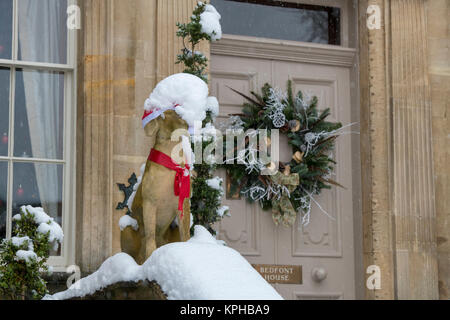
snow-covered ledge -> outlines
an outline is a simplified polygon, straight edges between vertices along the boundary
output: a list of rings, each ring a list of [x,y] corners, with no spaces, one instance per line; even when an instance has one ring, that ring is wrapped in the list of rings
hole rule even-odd
[[[283,299],[270,284],[266,282],[254,268],[236,251],[226,246],[222,242],[216,240],[203,226],[195,226],[195,234],[189,241],[173,243],[158,248],[142,266],[137,265],[133,258],[124,253],[119,253],[106,260],[97,271],[73,284],[68,290],[51,295],[47,295],[44,299],[52,299],[63,300],[88,296],[116,283],[125,282],[155,281],[166,295],[168,299],[177,300],[227,300],[231,299],[244,300],[278,300]]]

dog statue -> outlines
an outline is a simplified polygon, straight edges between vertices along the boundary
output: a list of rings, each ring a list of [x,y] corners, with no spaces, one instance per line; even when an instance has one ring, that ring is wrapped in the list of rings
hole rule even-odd
[[[160,164],[147,160],[141,183],[137,190],[131,210],[131,217],[138,221],[139,228],[136,232],[132,227],[126,227],[121,233],[121,241],[122,251],[127,253],[133,257],[137,263],[142,264],[156,248],[168,243],[178,241],[187,241],[190,236],[190,212],[189,197],[183,200],[183,209],[182,214],[178,209],[179,197],[174,194],[174,182],[177,171],[171,170]],[[164,118],[160,117],[147,124],[144,129],[147,136],[155,137],[155,143],[153,149],[170,156],[174,147],[180,143],[176,141],[171,141],[171,134],[178,129],[188,129],[187,123],[183,120],[172,110],[164,111]],[[173,221],[178,217],[178,225],[174,227]],[[180,163],[180,167],[184,167],[186,163]]]
[[[208,97],[208,87],[204,81],[194,75],[182,73],[173,75],[161,81],[155,88],[145,103],[145,112],[142,121],[146,135],[154,138],[155,142],[145,166],[141,182],[130,205],[131,215],[137,222],[137,229],[130,226],[125,227],[121,232],[121,243],[122,251],[130,255],[140,264],[144,263],[156,248],[171,242],[180,241],[187,241],[190,237],[190,168],[186,161],[190,162],[192,154],[190,147],[189,132],[192,133],[195,122],[205,120],[207,110],[217,115],[218,111],[217,99],[213,97]],[[179,148],[181,142],[172,140],[172,134],[179,129],[186,130],[182,134],[183,148]],[[172,158],[173,153],[177,159]]]

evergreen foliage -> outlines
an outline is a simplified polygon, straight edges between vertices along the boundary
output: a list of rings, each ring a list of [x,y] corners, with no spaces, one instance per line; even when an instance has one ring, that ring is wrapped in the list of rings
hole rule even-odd
[[[211,41],[211,36],[201,31],[202,27],[200,21],[200,15],[205,11],[206,3],[199,2],[194,10],[189,23],[176,23],[178,29],[176,33],[178,37],[182,38],[184,47],[181,54],[177,55],[177,59],[176,64],[184,64],[185,68],[183,72],[192,74],[197,76],[208,83],[208,78],[206,73],[206,69],[208,64],[208,59],[200,52],[195,50],[197,45],[204,40]]]
[[[39,226],[36,222],[34,213],[29,211],[26,207],[22,207],[20,214],[14,216],[13,238],[9,240],[3,240],[0,245],[0,297],[13,300],[40,299],[48,293],[45,280],[41,276],[43,272],[48,272],[48,268],[46,262],[49,256],[49,252],[51,243],[49,242],[50,232],[44,233],[38,231]]]
[[[212,234],[216,234],[212,225],[223,218],[218,213],[221,203],[222,191],[210,187],[207,183],[208,180],[213,178],[213,173],[216,168],[215,164],[208,164],[203,161],[202,164],[194,164],[194,173],[191,179],[192,186],[191,203],[191,212],[194,221],[194,225],[201,225],[208,229]],[[176,35],[182,38],[184,46],[181,53],[177,57],[177,64],[181,63],[185,65],[184,73],[189,73],[198,76],[208,84],[208,76],[206,72],[208,64],[208,59],[200,52],[195,50],[197,45],[202,41],[211,41],[211,36],[201,31],[200,16],[205,10],[207,3],[199,2],[194,10],[189,23],[185,24],[177,23],[178,30]],[[203,122],[203,127],[214,120],[212,114],[208,110],[206,119]],[[211,141],[202,141],[202,151]],[[191,147],[195,148],[194,143]],[[194,231],[192,227],[191,233]]]

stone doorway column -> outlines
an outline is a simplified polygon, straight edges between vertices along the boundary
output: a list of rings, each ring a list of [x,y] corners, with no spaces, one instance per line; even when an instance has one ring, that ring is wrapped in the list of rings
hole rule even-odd
[[[381,290],[366,290],[366,297],[372,299],[438,299],[436,247],[431,117],[431,100],[427,61],[426,0],[370,0],[359,2],[361,110],[361,136],[363,191],[364,264],[366,269],[371,264],[381,267]],[[381,11],[381,29],[368,30],[366,22],[368,5],[378,6]]]

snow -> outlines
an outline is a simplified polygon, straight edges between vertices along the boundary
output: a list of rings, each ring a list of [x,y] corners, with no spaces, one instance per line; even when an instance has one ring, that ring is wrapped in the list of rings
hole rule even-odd
[[[25,244],[28,248],[28,250],[17,250],[15,254],[15,259],[18,261],[24,261],[27,263],[33,260],[37,260],[37,256],[35,252],[34,253],[34,248],[32,240],[27,236],[24,237],[13,237],[12,236],[11,241],[14,246],[18,248],[23,247]]]
[[[219,114],[219,104],[217,98],[213,96],[211,96],[207,98],[207,111],[210,111],[213,118],[216,118]]]
[[[132,207],[133,203],[137,190],[141,183],[144,172],[145,171],[146,163],[143,163],[140,168],[140,175],[137,179],[137,181],[135,185],[133,187],[133,191],[129,198],[127,202],[127,206],[131,213],[132,211]]]
[[[123,281],[138,281],[146,279],[150,281],[156,281],[171,300],[217,300],[221,299],[226,300],[235,299],[244,300],[277,300],[282,299],[272,286],[264,280],[261,276],[237,251],[224,245],[223,241],[216,240],[204,227],[196,225],[194,236],[187,242],[170,243],[155,250],[149,259],[141,266],[137,265],[131,257],[124,253],[120,253],[106,260],[98,270],[89,276],[78,281],[67,290],[44,298],[48,300],[69,299],[75,297],[80,297],[91,294],[111,284]]]
[[[29,251],[33,251],[34,249],[33,244],[31,240],[28,236],[24,236],[26,237],[13,237],[12,236],[11,241],[14,246],[18,248],[23,246],[26,242]]]
[[[221,217],[223,217],[225,215],[230,216],[229,211],[229,207],[227,206],[224,206],[220,207],[217,211],[217,215]]]
[[[190,167],[191,172],[193,169],[193,165],[191,164],[195,163],[195,155],[191,147],[190,139],[187,136],[183,135],[181,136],[182,140],[182,144],[183,154],[184,154],[186,163],[190,166]]]
[[[206,141],[212,142],[217,140],[217,136],[222,133],[215,128],[215,126],[211,123],[207,123],[203,128],[195,130],[194,135],[191,136],[193,142],[196,143],[203,141],[208,142]]]
[[[149,97],[145,102],[145,110],[150,111],[156,109],[166,110],[175,106],[175,111],[182,119],[186,121],[188,125],[193,127],[195,121],[203,121],[206,116],[208,97],[208,87],[206,83],[197,76],[185,73],[178,73],[168,77],[159,82]]]
[[[221,244],[204,228],[204,227],[196,225],[195,234],[189,241],[182,243],[171,243],[156,250],[148,260],[144,263],[143,268],[146,277],[156,281],[171,300],[196,300],[245,299],[258,300],[281,299],[280,296],[238,252]]]
[[[114,283],[126,281],[141,281],[143,275],[141,267],[136,263],[132,257],[125,253],[119,253],[104,261],[98,270],[90,275],[75,282],[68,290],[51,295],[47,295],[42,299],[47,300],[63,300],[90,295]]]
[[[221,191],[223,194],[222,182],[223,184],[223,179],[219,177],[215,176],[217,177],[215,177],[211,179],[206,180],[207,185],[211,188],[217,190]]]
[[[119,227],[122,232],[126,227],[130,226],[133,230],[137,231],[139,227],[138,224],[137,220],[128,215],[125,215],[121,217],[119,221]]]
[[[221,16],[217,11],[214,6],[208,4],[205,6],[205,10],[200,16],[200,23],[202,27],[201,30],[204,33],[208,34],[211,38],[212,41],[216,41],[221,39],[222,35],[222,31],[220,22]]]
[[[49,233],[49,243],[53,243],[53,249],[57,251],[58,243],[61,244],[64,238],[64,234],[62,229],[59,224],[55,222],[53,218],[49,216],[44,212],[43,208],[37,207],[33,207],[29,205],[21,207],[21,212],[25,215],[33,215],[34,222],[38,225],[37,232],[44,234]],[[20,214],[18,214],[13,217],[13,220],[20,220],[21,218]]]
[[[33,260],[37,260],[37,256],[35,252],[32,250],[18,250],[15,255],[16,256],[16,260],[20,261],[24,261],[27,263]]]

